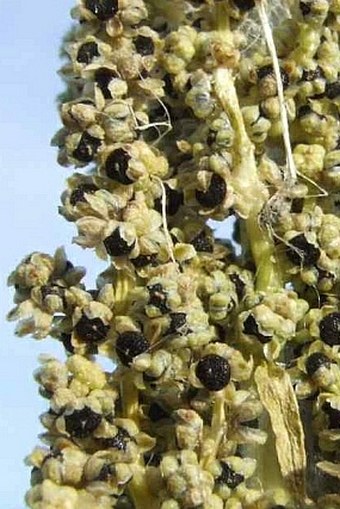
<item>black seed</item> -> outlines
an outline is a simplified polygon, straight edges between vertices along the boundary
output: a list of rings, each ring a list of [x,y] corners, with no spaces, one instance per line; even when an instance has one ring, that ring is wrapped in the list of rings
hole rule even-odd
[[[159,453],[148,452],[144,454],[144,462],[146,466],[153,466],[158,467],[160,464],[162,459],[162,455]]]
[[[61,287],[54,285],[43,285],[40,289],[43,301],[47,296],[54,295],[55,295],[61,298],[63,298],[65,293],[65,289]]]
[[[151,37],[147,37],[142,35],[138,35],[137,37],[133,39],[134,44],[136,48],[138,54],[142,55],[140,56],[145,56],[153,54],[155,48],[153,40]]]
[[[205,231],[203,229],[191,242],[191,243],[198,253],[199,252],[203,252],[212,253],[213,251],[213,243],[211,239],[207,236]]]
[[[149,349],[149,343],[141,332],[133,331],[126,331],[119,335],[116,342],[116,353],[123,365],[129,366],[135,357],[145,352]]]
[[[322,68],[319,66],[317,66],[315,70],[308,70],[304,69],[302,75],[301,80],[307,82],[313,81],[313,80],[325,77]]]
[[[315,352],[308,357],[305,364],[307,373],[310,377],[312,377],[320,367],[329,367],[330,365],[330,359],[325,355],[321,353]]]
[[[106,21],[113,17],[117,13],[118,9],[118,0],[85,0],[85,7],[89,10],[101,21]]]
[[[105,99],[111,99],[112,97],[111,92],[109,91],[108,87],[110,83],[113,78],[117,78],[117,74],[113,71],[111,69],[105,68],[99,68],[95,73],[95,80],[99,87],[102,92]]]
[[[222,471],[220,475],[216,480],[217,485],[218,484],[226,484],[230,489],[234,489],[235,488],[241,483],[244,481],[244,476],[240,474],[235,472],[228,464],[222,461],[220,462],[222,469]]]
[[[329,99],[333,99],[337,98],[340,94],[340,81],[337,81],[337,82],[326,84],[326,89],[325,91],[326,95]]]
[[[225,180],[218,174],[214,173],[211,178],[209,187],[206,191],[196,190],[195,194],[198,202],[205,208],[212,208],[216,207],[222,203],[225,197],[227,190],[227,186]]]
[[[120,148],[113,151],[107,158],[105,162],[105,171],[107,176],[112,179],[124,185],[128,185],[134,182],[128,177],[127,172],[129,164],[131,157],[124,149]]]
[[[93,58],[97,56],[100,56],[98,51],[98,47],[96,43],[92,41],[90,42],[85,43],[79,48],[76,60],[80,63],[90,64]]]
[[[170,74],[166,74],[162,79],[164,82],[165,83],[164,88],[165,91],[167,96],[174,99],[178,99],[178,94],[173,85],[172,80]]]
[[[246,285],[245,284],[237,273],[233,273],[235,274],[230,274],[229,277],[233,284],[234,284],[236,293],[239,301],[241,301],[243,298],[245,293],[245,289]]]
[[[111,234],[111,235],[104,239],[103,243],[104,243],[106,250],[110,256],[121,256],[129,254],[133,249],[135,245],[135,240],[132,244],[128,244],[126,240],[121,237],[119,227]]]
[[[92,136],[87,132],[85,131],[82,135],[78,144],[77,148],[73,151],[72,156],[79,161],[84,163],[88,163],[92,161],[94,156],[101,144],[101,140]]]
[[[128,443],[131,439],[131,438],[128,432],[124,429],[120,427],[117,427],[118,431],[116,435],[113,437],[104,439],[103,442],[107,448],[114,448],[121,451],[125,452],[127,448]]]
[[[291,207],[291,212],[294,213],[301,213],[303,210],[304,203],[304,199],[302,198],[296,198],[292,200]]]
[[[152,422],[156,422],[160,420],[169,418],[169,413],[157,403],[152,403],[150,406],[148,413],[148,416]]]
[[[164,186],[166,191],[166,215],[172,216],[176,214],[179,208],[184,202],[184,197],[183,192],[173,189],[167,184],[165,182]],[[154,203],[154,207],[158,212],[162,213],[162,197],[155,199]]]
[[[257,323],[253,315],[249,314],[243,325],[243,331],[245,334],[255,336],[260,342],[264,344],[270,342],[272,338],[273,337],[269,335],[265,335],[259,332],[258,324]]]
[[[107,325],[105,325],[101,319],[97,317],[92,319],[88,318],[84,313],[77,323],[75,327],[75,331],[81,340],[91,343],[98,343],[105,340],[110,327]]]
[[[112,465],[108,464],[104,464],[104,465],[101,469],[97,478],[97,480],[103,481],[107,481],[115,472],[114,473],[114,468]]]
[[[311,266],[315,264],[318,260],[320,256],[320,249],[313,244],[308,242],[304,234],[299,234],[288,241],[293,247],[287,247],[286,253],[288,258],[292,263],[296,265]]]
[[[307,16],[311,11],[311,5],[308,3],[300,1],[299,6],[303,16]]]
[[[231,374],[230,371],[230,367],[228,361],[224,358],[218,355],[214,354],[209,354],[201,359],[198,363],[196,367],[196,375],[197,377],[205,388],[211,391],[220,391],[229,383]]]
[[[73,207],[74,206],[79,202],[86,202],[85,195],[85,193],[93,194],[94,193],[99,189],[94,184],[86,183],[85,183],[78,186],[78,187],[73,190],[70,196],[70,203]]]
[[[255,1],[253,0],[233,0],[233,2],[238,9],[243,12],[245,12],[252,9],[255,5]]]
[[[66,351],[73,354],[75,351],[71,341],[72,337],[72,335],[68,333],[62,333],[60,339]]]
[[[333,312],[324,317],[320,322],[319,327],[320,333],[320,337],[322,341],[331,346],[340,345],[340,312]]]
[[[327,415],[329,419],[329,422],[328,429],[339,429],[340,427],[340,411],[332,407],[329,402],[327,402],[323,404],[322,409]]]
[[[157,255],[158,254],[154,253],[149,255],[144,255],[140,254],[139,256],[135,258],[130,260],[134,267],[138,269],[144,267],[148,265],[155,266],[157,266]]]
[[[166,334],[174,334],[179,331],[182,327],[186,325],[186,314],[182,312],[178,312],[176,313],[171,313],[169,314],[170,320],[170,325],[166,332]]]
[[[160,283],[151,286],[147,286],[147,287],[149,294],[149,299],[148,304],[151,305],[155,306],[162,314],[165,314],[170,311],[170,309],[167,304],[167,294],[162,287]]]
[[[263,66],[257,70],[257,75],[259,80],[261,80],[269,76],[274,78],[275,80],[275,75],[273,67],[271,64],[270,64]],[[289,77],[287,72],[282,68],[280,68],[280,72],[282,84],[284,89],[288,87],[289,83]]]
[[[72,414],[64,416],[65,424],[65,428],[68,433],[73,437],[80,438],[85,438],[91,435],[94,430],[98,427],[102,419],[101,415],[95,412],[89,407],[85,406],[82,410],[74,410]]]

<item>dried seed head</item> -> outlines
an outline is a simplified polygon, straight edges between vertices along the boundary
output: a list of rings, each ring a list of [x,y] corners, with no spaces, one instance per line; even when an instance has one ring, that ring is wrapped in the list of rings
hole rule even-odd
[[[117,339],[116,346],[116,352],[118,357],[124,366],[129,366],[135,357],[148,350],[150,345],[147,340],[141,332],[133,331],[126,331],[119,335]]]
[[[196,367],[196,375],[204,387],[211,391],[220,391],[229,383],[231,374],[230,371],[230,366],[227,360],[219,355],[214,354],[210,354],[203,357],[198,363]]]
[[[320,334],[320,338],[327,344],[331,346],[340,345],[340,312],[334,312],[325,316],[320,322],[319,326]]]
[[[307,374],[311,377],[322,367],[329,367],[330,365],[330,359],[325,355],[321,353],[317,352],[315,352],[308,357],[306,361],[306,368]]]
[[[311,266],[317,262],[320,257],[320,249],[312,243],[308,242],[304,234],[299,234],[288,241],[293,247],[288,246],[286,252],[287,256],[291,262],[296,265]]]
[[[75,331],[81,340],[91,343],[98,343],[105,340],[110,327],[107,325],[105,325],[101,319],[97,317],[92,319],[88,318],[84,313],[75,326]]]
[[[227,190],[227,186],[225,180],[218,174],[214,173],[211,178],[209,186],[206,191],[196,190],[195,194],[197,200],[200,205],[205,208],[214,208],[221,204],[224,200],[226,195]]]
[[[90,408],[84,405],[84,408],[80,410],[74,410],[72,414],[64,416],[65,424],[65,428],[68,433],[73,437],[80,438],[85,438],[91,435],[94,430],[98,427],[102,419],[101,415],[95,412]]]

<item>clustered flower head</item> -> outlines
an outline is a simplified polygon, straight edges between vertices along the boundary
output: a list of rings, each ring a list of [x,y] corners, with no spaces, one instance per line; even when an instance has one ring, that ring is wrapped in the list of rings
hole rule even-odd
[[[44,355],[35,376],[49,409],[41,416],[44,446],[36,447],[26,460],[32,468],[31,485],[25,501],[33,509],[340,509],[340,207],[340,80],[340,8],[338,0],[293,1],[270,5],[261,0],[79,0],[71,13],[76,23],[62,45],[66,62],[61,71],[67,87],[59,105],[63,127],[54,137],[60,165],[75,167],[61,196],[60,214],[76,227],[75,243],[107,261],[109,267],[97,277],[96,288],[87,288],[83,281],[85,270],[72,264],[60,247],[53,256],[35,252],[26,257],[9,276],[9,284],[15,287],[14,306],[8,318],[19,322],[15,333],[41,339],[51,335],[65,347],[64,362]],[[234,219],[233,241],[216,238],[210,220],[223,221],[231,215]],[[99,354],[112,361],[112,370],[101,369]]]

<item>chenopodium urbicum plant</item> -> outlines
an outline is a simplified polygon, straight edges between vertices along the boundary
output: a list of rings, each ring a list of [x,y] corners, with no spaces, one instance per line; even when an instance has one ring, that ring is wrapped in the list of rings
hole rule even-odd
[[[26,257],[8,278],[15,289],[15,306],[8,317],[19,322],[15,333],[40,339],[50,335],[65,347],[65,362],[44,355],[35,377],[50,407],[42,416],[44,446],[36,447],[26,460],[32,468],[31,486],[25,500],[31,509],[257,509],[340,508],[340,307],[340,123],[340,52],[339,48],[340,4],[338,0],[288,0],[269,4],[262,0],[81,0],[72,11],[75,25],[64,41],[62,74],[67,88],[59,103],[63,127],[54,138],[61,165],[76,167],[61,197],[60,214],[76,225],[75,243],[108,261],[108,268],[98,276],[96,289],[85,288],[83,268],[74,266],[60,247],[53,256],[35,252]],[[234,216],[234,240],[216,239],[209,220],[222,221]],[[107,356],[112,362],[112,371],[102,369],[96,355]]]

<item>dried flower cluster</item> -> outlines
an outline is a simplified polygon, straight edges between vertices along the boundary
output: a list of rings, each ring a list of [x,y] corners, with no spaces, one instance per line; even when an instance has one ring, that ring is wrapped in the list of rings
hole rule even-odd
[[[25,498],[31,509],[259,509],[340,508],[340,187],[340,52],[339,48],[340,4],[339,0],[288,0],[279,11],[259,0],[79,0],[71,15],[77,21],[62,46],[67,61],[61,72],[68,87],[59,104],[63,127],[54,138],[61,165],[77,167],[61,197],[60,215],[77,226],[76,243],[110,262],[107,270],[98,276],[96,289],[85,288],[83,268],[72,265],[61,248],[53,256],[36,252],[25,258],[8,278],[15,289],[15,306],[8,317],[19,322],[15,333],[40,339],[50,335],[65,346],[66,362],[44,356],[35,377],[50,407],[42,416],[44,446],[37,447],[26,460],[32,468],[31,487]],[[232,214],[235,218],[234,244],[214,238],[209,219],[222,221]],[[104,372],[96,358],[99,353],[112,360],[112,372]],[[258,35],[250,42],[250,33],[257,25]]]

